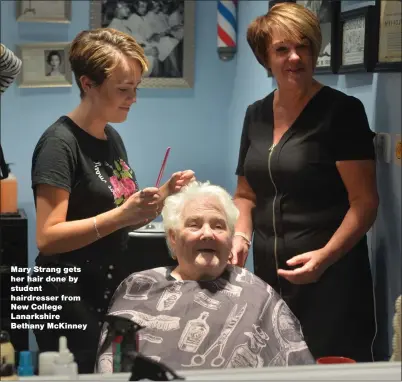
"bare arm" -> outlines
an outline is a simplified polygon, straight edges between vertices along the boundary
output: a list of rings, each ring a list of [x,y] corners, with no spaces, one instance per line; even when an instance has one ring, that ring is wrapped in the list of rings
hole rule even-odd
[[[38,249],[45,255],[50,255],[72,251],[86,246],[98,240],[98,236],[95,228],[94,217],[68,222],[66,220],[69,198],[69,193],[63,189],[43,184],[37,185],[36,200],[37,217],[36,226],[36,238]],[[133,195],[121,206],[96,216],[96,226],[101,237],[107,236],[119,229],[133,224],[137,225],[141,222],[146,223],[147,219],[155,216],[157,205],[154,200],[153,192],[143,198],[144,204],[143,208],[139,206],[139,193]]]
[[[236,224],[235,231],[242,232],[246,234],[250,240],[252,235],[253,230],[251,214],[252,210],[255,206],[255,201],[256,199],[255,194],[244,176],[238,176],[238,181],[237,186],[234,197],[234,202],[240,213],[239,218]]]
[[[237,265],[242,267],[245,265],[248,255],[253,230],[251,214],[252,210],[255,206],[255,195],[244,176],[238,176],[238,182],[234,198],[234,202],[240,213],[235,228],[236,233],[233,239],[231,255],[230,261],[233,265]]]
[[[350,207],[341,225],[324,248],[327,253],[327,264],[331,265],[353,248],[373,224],[376,218],[379,201],[376,184],[376,169],[374,160],[362,160],[354,161],[341,161],[336,163],[339,172],[347,190],[349,199]]]

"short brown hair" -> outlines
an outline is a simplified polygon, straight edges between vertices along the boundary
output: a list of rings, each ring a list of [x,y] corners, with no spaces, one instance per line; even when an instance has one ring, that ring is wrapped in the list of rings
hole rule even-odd
[[[257,17],[249,26],[247,32],[247,40],[252,50],[258,61],[264,68],[268,69],[268,50],[272,40],[273,29],[278,28],[288,41],[301,42],[303,38],[307,38],[311,45],[313,60],[315,67],[321,47],[322,39],[319,21],[315,14],[300,4],[288,2],[284,2],[274,5],[267,14]]]
[[[142,73],[147,72],[149,64],[143,49],[131,35],[122,32],[111,28],[97,28],[99,29],[86,30],[79,33],[72,42],[70,47],[69,58],[72,70],[75,76],[76,82],[80,90],[80,94],[81,98],[85,95],[80,82],[80,78],[84,75],[90,78],[98,86],[104,82],[118,65],[122,56],[124,56],[138,60],[141,65]]]

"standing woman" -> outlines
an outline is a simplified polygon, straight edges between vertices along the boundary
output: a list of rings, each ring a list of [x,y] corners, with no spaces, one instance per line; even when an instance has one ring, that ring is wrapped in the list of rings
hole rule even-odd
[[[77,108],[57,120],[42,135],[34,150],[32,164],[32,184],[37,212],[36,239],[40,253],[35,264],[44,268],[44,276],[65,276],[62,269],[68,267],[80,270],[69,275],[78,278],[78,282],[40,282],[42,296],[56,296],[57,300],[49,303],[62,308],[51,313],[60,314],[60,323],[67,324],[64,329],[52,329],[47,326],[47,321],[31,322],[45,324],[44,329],[34,331],[40,352],[57,350],[59,337],[63,335],[67,337],[69,347],[76,358],[80,373],[93,373],[101,323],[113,292],[129,271],[127,258],[137,254],[125,252],[129,229],[142,226],[159,215],[165,198],[178,190],[195,177],[192,171],[177,172],[160,189],[152,187],[140,190],[133,170],[129,166],[126,150],[120,135],[109,123],[119,123],[125,121],[132,104],[136,102],[137,88],[141,81],[141,76],[147,69],[147,62],[142,49],[131,35],[112,29],[96,29],[79,33],[71,44],[69,59],[80,91],[81,101]],[[80,301],[66,302],[66,296],[78,297]]]
[[[233,262],[244,266],[252,235],[255,273],[278,291],[301,322],[306,340],[313,356],[347,356],[359,361],[371,361],[376,327],[373,299],[373,289],[366,234],[375,220],[379,201],[376,186],[373,134],[369,127],[364,107],[358,99],[321,84],[312,77],[321,47],[321,34],[318,20],[312,12],[294,2],[274,5],[269,12],[253,21],[248,28],[247,39],[257,59],[276,79],[278,88],[264,98],[249,106],[245,117],[237,169],[238,181],[235,198],[240,214],[233,243]]]

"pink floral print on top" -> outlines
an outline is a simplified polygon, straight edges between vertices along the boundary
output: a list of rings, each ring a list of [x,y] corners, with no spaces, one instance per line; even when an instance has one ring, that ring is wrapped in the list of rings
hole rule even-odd
[[[133,172],[123,159],[118,160],[120,161],[114,161],[114,168],[113,173],[114,175],[110,177],[110,182],[112,186],[112,190],[114,197],[114,202],[116,206],[120,205],[134,193],[136,192],[136,185],[133,179]]]

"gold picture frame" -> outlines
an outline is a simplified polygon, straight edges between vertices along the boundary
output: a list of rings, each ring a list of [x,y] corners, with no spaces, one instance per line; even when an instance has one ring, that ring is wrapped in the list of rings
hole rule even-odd
[[[18,87],[25,88],[72,87],[73,78],[68,58],[69,43],[65,42],[52,42],[50,43],[34,43],[17,45],[17,55],[22,61],[22,69],[17,80]]]
[[[22,22],[58,23],[71,23],[71,0],[16,0],[16,17],[17,21]]]

